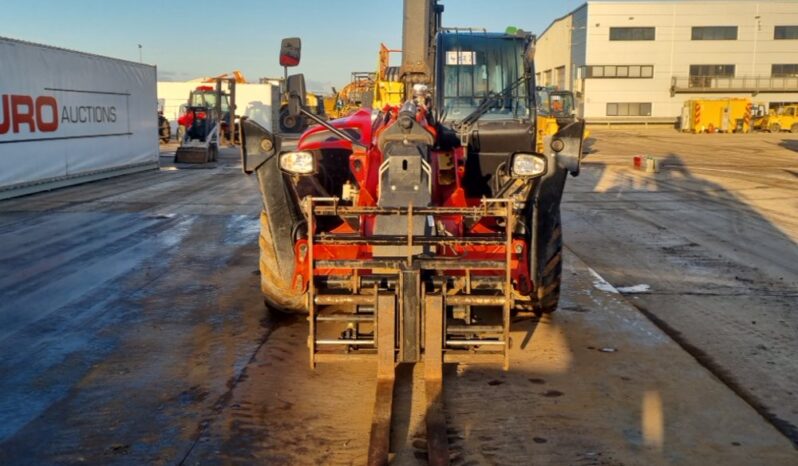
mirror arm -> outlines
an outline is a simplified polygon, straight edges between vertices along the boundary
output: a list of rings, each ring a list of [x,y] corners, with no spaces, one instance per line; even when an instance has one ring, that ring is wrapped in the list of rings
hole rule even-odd
[[[354,139],[354,138],[331,125],[316,115],[308,111],[304,107],[300,107],[300,113],[308,118],[321,125],[327,129],[340,138],[351,142],[353,146],[357,146],[365,150],[367,149],[367,146],[360,142]]]

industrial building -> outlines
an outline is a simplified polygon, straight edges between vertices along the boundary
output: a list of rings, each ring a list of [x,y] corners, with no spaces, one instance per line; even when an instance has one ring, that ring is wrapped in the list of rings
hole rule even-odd
[[[554,21],[538,38],[536,52],[536,71],[539,84],[573,91],[577,97],[579,114],[590,122],[612,121],[673,122],[681,115],[685,100],[708,98],[747,98],[767,109],[798,101],[798,1],[704,1],[676,0],[642,1],[590,0],[570,13]]]

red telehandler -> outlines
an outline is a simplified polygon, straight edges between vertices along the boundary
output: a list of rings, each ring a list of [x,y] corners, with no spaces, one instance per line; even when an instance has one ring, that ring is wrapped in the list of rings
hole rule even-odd
[[[427,393],[427,433],[430,464],[447,464],[448,454],[441,396],[442,362],[496,361],[508,369],[511,313],[519,311],[546,313],[555,311],[559,298],[562,252],[560,203],[567,174],[579,172],[584,121],[576,119],[546,139],[543,152],[536,152],[534,38],[527,33],[471,33],[440,28],[441,6],[434,0],[405,0],[401,77],[407,93],[404,104],[374,111],[362,109],[346,118],[325,122],[304,108],[304,76],[291,75],[286,82],[291,114],[301,114],[318,123],[295,140],[273,133],[251,121],[242,121],[242,161],[245,172],[257,174],[263,201],[260,233],[262,289],[269,306],[308,314],[310,364],[370,358],[377,360],[378,383],[369,454],[370,464],[384,464],[388,459],[391,404],[396,363],[424,362]],[[299,48],[287,47],[281,55],[299,63]]]

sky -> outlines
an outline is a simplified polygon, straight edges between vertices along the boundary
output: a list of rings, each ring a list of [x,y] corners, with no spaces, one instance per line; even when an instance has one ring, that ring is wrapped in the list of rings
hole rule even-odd
[[[284,73],[278,63],[280,41],[283,37],[298,36],[303,40],[301,65],[288,72],[304,72],[310,90],[328,92],[331,86],[341,87],[349,82],[352,71],[375,71],[377,64],[377,52],[382,41],[391,48],[401,49],[402,23],[402,0],[246,0],[242,1],[172,0],[0,0],[0,36],[23,40],[135,61],[139,61],[139,43],[143,62],[157,65],[159,81],[180,81],[241,70],[248,80],[256,82],[261,77],[280,77]],[[490,31],[503,31],[510,25],[539,34],[554,20],[581,5],[585,0],[444,0],[443,26],[483,27]]]

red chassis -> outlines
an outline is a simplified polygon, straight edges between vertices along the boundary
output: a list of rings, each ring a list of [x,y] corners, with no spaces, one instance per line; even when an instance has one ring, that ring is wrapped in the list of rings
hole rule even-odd
[[[334,137],[322,125],[311,128],[300,138],[296,151],[350,150],[349,168],[358,188],[349,205],[336,198],[305,198],[304,205],[309,222],[308,238],[297,239],[295,246],[294,290],[308,291],[311,266],[316,277],[353,275],[352,267],[335,267],[339,265],[353,265],[363,275],[383,268],[379,257],[375,256],[374,247],[394,241],[407,245],[407,258],[412,261],[413,247],[428,246],[428,256],[435,262],[437,274],[448,277],[468,275],[470,280],[480,276],[502,278],[509,271],[514,296],[524,299],[534,288],[529,272],[528,245],[524,239],[512,237],[512,206],[505,200],[466,197],[462,182],[465,171],[465,152],[462,146],[447,150],[430,150],[431,207],[421,206],[391,209],[379,208],[380,170],[385,160],[377,142],[381,134],[397,123],[401,108],[386,106],[377,121],[372,122],[372,113],[364,108],[348,117],[330,122],[338,129],[357,135],[365,149],[355,146],[349,141]],[[377,215],[402,215],[410,220],[414,214],[426,216],[435,223],[437,233],[434,238],[415,237],[409,225],[409,233],[401,238],[384,238],[374,232]],[[359,215],[358,221],[344,221],[324,232],[312,218],[320,215],[335,216]],[[419,106],[414,120],[435,139],[438,135],[435,127],[429,124],[425,107]],[[375,265],[373,269],[364,268],[370,264]]]

